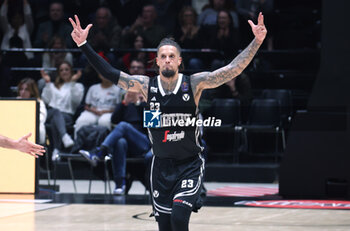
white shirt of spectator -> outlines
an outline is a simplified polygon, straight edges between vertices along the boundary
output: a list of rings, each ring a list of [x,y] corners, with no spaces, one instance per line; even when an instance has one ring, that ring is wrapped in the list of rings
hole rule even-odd
[[[84,86],[80,83],[72,82],[68,82],[63,84],[60,89],[57,89],[53,83],[49,82],[43,89],[42,98],[47,105],[51,107],[59,110],[66,113],[73,114],[75,113],[77,108],[81,102],[84,94]]]
[[[85,101],[86,104],[96,108],[96,109],[100,111],[105,110],[113,110],[117,104],[121,102],[122,94],[123,94],[123,90],[115,85],[110,86],[112,87],[107,88],[103,88],[102,89],[101,84],[95,84],[90,87],[87,93]]]

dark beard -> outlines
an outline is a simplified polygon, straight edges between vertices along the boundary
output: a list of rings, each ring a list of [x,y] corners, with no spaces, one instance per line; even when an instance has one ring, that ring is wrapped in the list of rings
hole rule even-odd
[[[175,72],[176,71],[167,69],[162,71],[162,75],[167,78],[170,78],[174,76],[175,74]]]

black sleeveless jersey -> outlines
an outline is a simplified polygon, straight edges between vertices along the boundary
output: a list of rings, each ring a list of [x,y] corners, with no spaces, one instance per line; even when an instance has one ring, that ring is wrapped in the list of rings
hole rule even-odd
[[[144,125],[149,127],[148,128],[149,137],[152,144],[152,151],[154,155],[160,158],[164,158],[185,159],[197,155],[204,149],[201,145],[200,130],[196,123],[198,115],[198,109],[195,103],[190,81],[190,77],[182,74],[179,74],[176,86],[173,93],[166,95],[161,85],[160,76],[155,77],[150,79],[148,91],[147,107],[144,112]],[[153,112],[152,117],[148,117],[148,122],[156,118],[157,126],[150,127],[146,120],[147,116],[150,112]]]

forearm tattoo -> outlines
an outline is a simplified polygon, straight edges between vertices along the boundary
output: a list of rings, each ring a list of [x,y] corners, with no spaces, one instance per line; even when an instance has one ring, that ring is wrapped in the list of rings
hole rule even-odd
[[[148,89],[149,79],[147,76],[137,75],[129,75],[123,72],[121,72],[120,77],[118,82],[118,86],[122,88],[127,91],[140,92],[141,92],[144,97],[147,98]]]
[[[246,68],[253,58],[257,52],[260,46],[261,45],[257,43],[255,39],[249,44],[249,46],[240,53],[232,62],[225,66],[208,74],[208,76],[205,81],[205,87],[210,88],[214,88],[219,86],[227,82],[242,73],[242,71]]]

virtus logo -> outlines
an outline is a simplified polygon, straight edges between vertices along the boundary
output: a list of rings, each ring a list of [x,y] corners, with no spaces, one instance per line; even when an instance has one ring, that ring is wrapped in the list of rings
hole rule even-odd
[[[177,126],[182,127],[192,127],[196,126],[201,127],[201,126],[208,127],[220,127],[222,122],[221,120],[214,117],[209,117],[203,120],[192,116],[192,114],[188,113],[173,113],[163,114],[158,110],[144,110],[144,119],[143,126],[146,128],[175,127]]]

